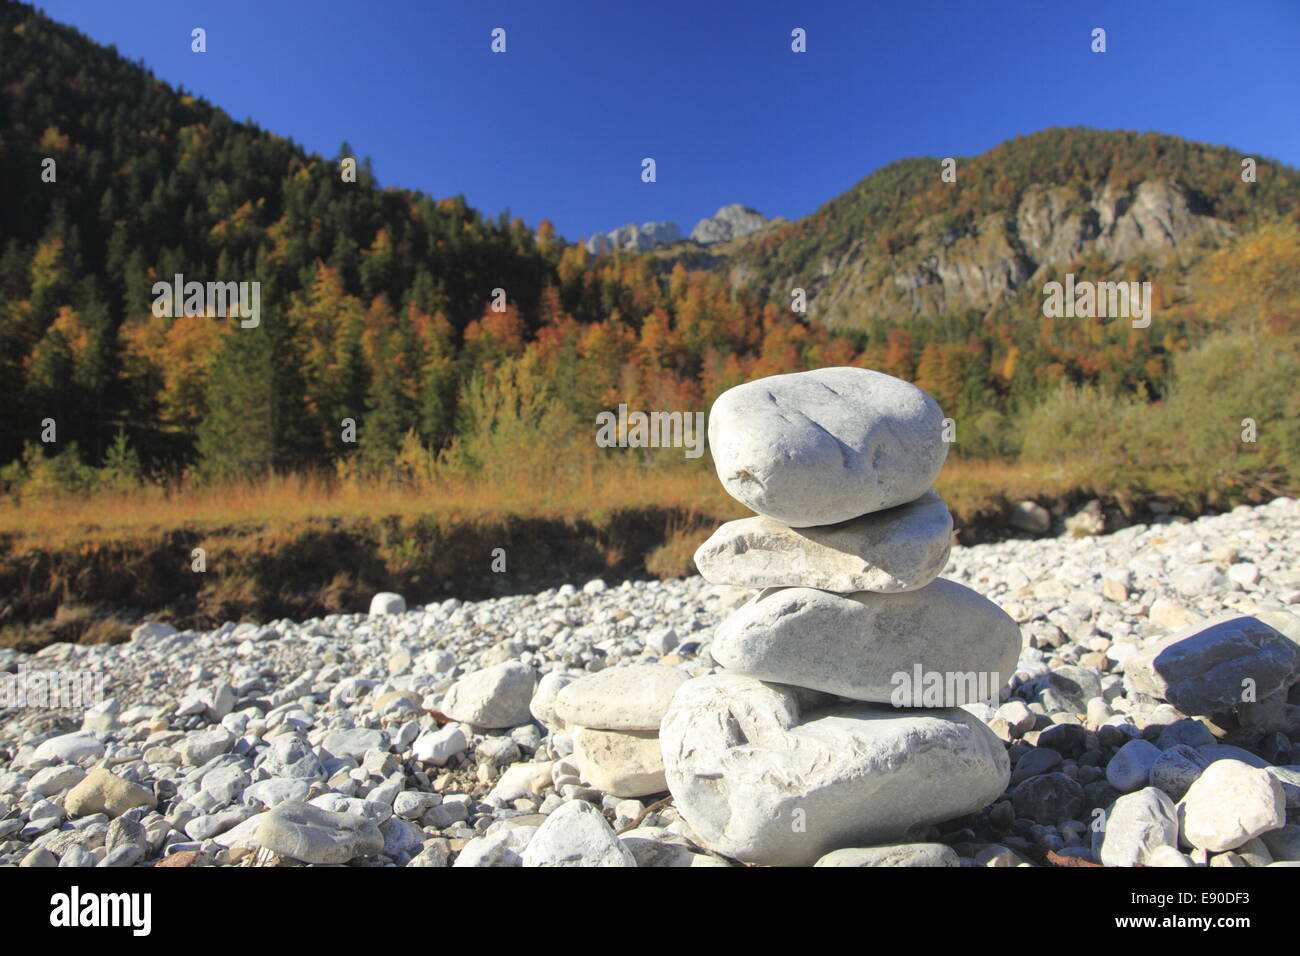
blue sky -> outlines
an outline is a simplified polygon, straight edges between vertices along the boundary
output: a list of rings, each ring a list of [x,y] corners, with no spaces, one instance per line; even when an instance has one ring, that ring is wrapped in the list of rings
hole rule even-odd
[[[1251,3],[1027,0],[794,3],[479,2],[299,0],[44,0],[45,13],[150,66],[158,76],[329,157],[344,140],[372,160],[380,181],[443,196],[459,193],[489,216],[508,209],[534,227],[546,217],[570,240],[632,221],[674,219],[686,230],[727,202],[743,202],[770,216],[801,217],[887,162],[907,156],[975,155],[1014,135],[1065,125],[1166,132],[1300,165],[1300,3],[1284,0]],[[190,30],[199,25],[207,30],[208,53],[191,53]],[[1092,28],[1107,29],[1107,53],[1089,52]],[[491,29],[507,30],[506,54],[489,52]],[[656,158],[658,182],[640,182],[641,159]],[[790,52],[790,31],[806,29],[808,53]]]

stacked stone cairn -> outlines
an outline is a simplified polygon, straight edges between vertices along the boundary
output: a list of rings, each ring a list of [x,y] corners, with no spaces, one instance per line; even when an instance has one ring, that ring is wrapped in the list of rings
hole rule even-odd
[[[709,650],[723,672],[687,680],[676,690],[659,730],[667,785],[681,814],[705,845],[747,863],[809,866],[838,851],[918,841],[932,825],[976,812],[1004,793],[1010,765],[1002,743],[982,722],[959,707],[995,698],[1014,671],[1022,643],[1017,624],[992,602],[955,582],[939,579],[952,544],[952,515],[931,487],[946,457],[943,414],[931,396],[905,381],[862,368],[842,367],[765,378],[731,388],[716,400],[709,418],[709,445],[724,489],[758,515],[727,523],[699,548],[694,558],[703,577],[714,584],[763,589],[719,626]],[[956,865],[956,854],[934,846],[937,865]]]
[[[533,715],[547,726],[563,729],[573,742],[572,760],[580,782],[617,797],[631,798],[661,793],[667,789],[658,731],[664,714],[678,688],[689,678],[685,671],[653,664],[613,668],[581,676],[568,672],[557,672],[546,676],[532,704]]]

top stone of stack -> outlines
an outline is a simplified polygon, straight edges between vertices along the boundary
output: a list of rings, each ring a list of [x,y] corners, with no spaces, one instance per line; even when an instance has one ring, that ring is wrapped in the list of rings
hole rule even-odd
[[[948,444],[942,439],[943,415],[937,403],[921,389],[889,375],[856,367],[834,367],[805,372],[772,376],[736,386],[717,398],[709,418],[709,443],[720,480],[729,494],[756,512],[795,528],[835,524],[912,501],[926,493],[945,462]]]

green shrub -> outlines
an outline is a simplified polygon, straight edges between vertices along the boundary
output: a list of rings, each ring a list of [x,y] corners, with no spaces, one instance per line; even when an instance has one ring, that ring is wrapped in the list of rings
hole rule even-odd
[[[112,493],[120,493],[137,489],[143,484],[143,475],[141,465],[135,450],[130,447],[124,432],[119,431],[113,442],[106,451],[104,463],[96,475],[95,483],[98,489]]]
[[[53,455],[46,455],[46,445],[26,441],[18,468],[10,467],[4,479],[7,489],[22,499],[51,498],[69,494],[87,494],[96,487],[97,470],[82,462],[75,441]]]
[[[1132,403],[1090,387],[1078,387],[1066,384],[1024,415],[1021,449],[1023,459],[1033,462],[1049,462],[1067,459],[1087,461],[1107,458],[1113,445],[1113,436],[1117,426],[1131,413]]]

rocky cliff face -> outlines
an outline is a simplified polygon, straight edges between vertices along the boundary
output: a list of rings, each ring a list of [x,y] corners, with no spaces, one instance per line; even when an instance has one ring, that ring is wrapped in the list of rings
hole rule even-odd
[[[683,238],[680,228],[674,221],[645,222],[639,226],[631,223],[607,233],[598,233],[588,239],[586,245],[589,252],[596,254],[625,250],[639,252],[646,252],[661,245]]]
[[[1233,225],[1204,213],[1195,199],[1169,180],[1148,180],[1125,192],[1108,186],[1090,192],[1071,187],[1033,187],[1025,192],[1013,215],[993,214],[976,221],[959,235],[943,229],[935,216],[918,223],[910,242],[893,255],[882,254],[863,237],[836,260],[821,260],[809,294],[809,312],[813,318],[832,322],[863,313],[899,319],[989,308],[1027,283],[1039,283],[1050,268],[1067,266],[1090,254],[1116,264],[1143,254],[1156,262],[1184,261],[1198,245],[1234,234]]]
[[[768,224],[766,217],[749,207],[739,204],[730,204],[721,207],[713,217],[701,219],[693,229],[690,237],[693,241],[703,244],[722,242],[752,234]]]

